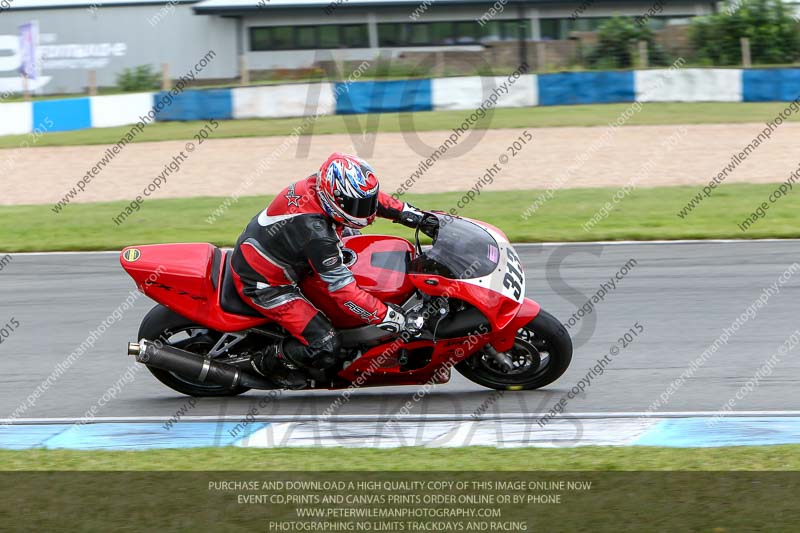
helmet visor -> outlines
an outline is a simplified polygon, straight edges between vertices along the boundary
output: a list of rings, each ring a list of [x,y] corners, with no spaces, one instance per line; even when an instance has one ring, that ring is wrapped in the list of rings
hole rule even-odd
[[[368,218],[376,214],[378,203],[378,195],[375,195],[369,198],[351,198],[345,197],[339,199],[339,205],[344,212],[355,218]]]

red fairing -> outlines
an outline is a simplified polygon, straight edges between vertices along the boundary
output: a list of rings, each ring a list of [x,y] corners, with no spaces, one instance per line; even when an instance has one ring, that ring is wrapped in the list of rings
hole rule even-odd
[[[540,305],[536,302],[526,297],[517,314],[510,323],[498,331],[492,334],[490,341],[493,347],[499,351],[509,351],[513,346],[517,332],[521,328],[537,317],[541,309]]]
[[[219,305],[219,291],[215,289],[211,279],[212,268],[215,246],[205,243],[199,244],[171,244],[128,247],[121,252],[120,259],[121,265],[135,281],[140,291],[154,300],[192,321],[215,330],[228,332],[239,331],[262,325],[268,321],[263,318],[245,317],[224,312]],[[216,286],[220,288],[222,273],[221,267],[217,273]]]
[[[459,299],[467,302],[479,309],[488,318],[494,332],[504,328],[516,317],[520,307],[520,303],[490,289],[467,283],[461,280],[453,280],[441,276],[426,274],[410,274],[409,279],[419,290],[434,296],[442,296]]]
[[[344,246],[356,253],[357,261],[349,267],[359,288],[385,303],[403,304],[412,294],[415,288],[406,274],[406,268],[409,259],[413,259],[415,249],[407,241],[395,237],[379,235],[369,235],[343,238]],[[328,291],[328,287],[317,275],[306,277],[301,283],[301,289],[308,299],[326,315],[337,328],[344,329],[364,326],[364,321],[348,313],[342,313],[340,307]]]
[[[160,283],[186,291],[196,296],[204,296],[206,289],[206,275],[209,270],[213,256],[214,247],[209,244],[167,244],[129,247],[121,251],[120,260],[121,265],[136,282],[139,289],[149,296],[149,292],[156,282]]]
[[[415,385],[423,383],[447,383],[450,378],[450,370],[454,365],[470,356],[487,342],[489,335],[477,333],[467,337],[444,340],[434,343],[426,340],[412,341],[404,344],[400,338],[391,343],[372,348],[340,372],[339,376],[361,387],[388,385]],[[419,369],[401,370],[399,358],[401,348],[411,351],[430,350],[430,361]]]

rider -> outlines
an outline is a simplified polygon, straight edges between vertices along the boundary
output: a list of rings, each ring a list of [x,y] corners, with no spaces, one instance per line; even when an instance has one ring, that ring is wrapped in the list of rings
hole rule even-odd
[[[361,229],[371,224],[377,215],[416,229],[424,217],[421,211],[380,191],[378,180],[371,166],[358,157],[335,152],[322,165],[316,174],[292,184],[277,195],[270,205],[250,222],[236,244],[231,263],[236,288],[246,303],[287,330],[292,336],[269,350],[253,356],[250,362],[254,370],[265,376],[289,379],[300,387],[297,367],[325,371],[337,365],[341,344],[340,335],[326,317],[304,297],[298,286],[304,276],[316,274],[327,284],[330,297],[342,311],[390,332],[401,332],[405,326],[405,317],[401,308],[392,304],[387,305],[358,287],[351,272],[343,263],[341,237],[345,228]]]

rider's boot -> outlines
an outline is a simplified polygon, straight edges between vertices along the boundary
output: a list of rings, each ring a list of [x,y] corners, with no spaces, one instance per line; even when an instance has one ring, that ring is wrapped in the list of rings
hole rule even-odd
[[[292,338],[285,339],[280,348],[283,357],[292,365],[298,368],[315,381],[326,382],[340,365],[339,355],[341,355],[339,338],[334,331],[309,345],[305,345],[296,339]]]
[[[251,356],[250,363],[253,370],[259,374],[275,382],[282,387],[287,389],[296,390],[302,389],[308,387],[308,381],[305,375],[300,369],[301,366],[291,359],[283,350],[283,343],[279,343],[270,347],[263,351]]]

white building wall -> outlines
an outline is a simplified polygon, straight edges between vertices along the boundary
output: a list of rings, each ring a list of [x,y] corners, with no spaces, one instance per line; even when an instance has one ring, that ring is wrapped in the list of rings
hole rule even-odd
[[[171,77],[176,78],[192,69],[197,61],[212,49],[217,55],[198,77],[207,79],[236,77],[237,71],[237,60],[234,19],[218,17],[196,16],[189,5],[179,5],[171,12],[160,12],[163,6],[145,5],[141,6],[106,6],[92,11],[86,8],[19,10],[6,10],[0,16],[0,56],[6,56],[4,61],[0,61],[0,92],[18,87],[21,83],[16,73],[19,67],[19,56],[14,66],[8,58],[18,52],[18,25],[34,20],[39,22],[42,47],[53,57],[42,59],[43,75],[52,78],[41,89],[41,94],[85,92],[88,81],[88,70],[97,70],[97,83],[101,86],[114,86],[118,75],[123,69],[148,64],[158,71],[162,62],[169,63]]]

